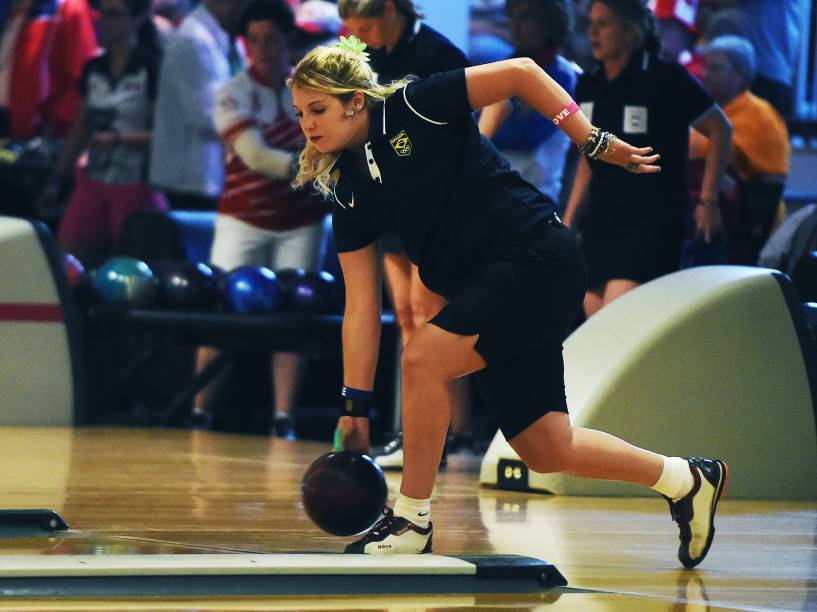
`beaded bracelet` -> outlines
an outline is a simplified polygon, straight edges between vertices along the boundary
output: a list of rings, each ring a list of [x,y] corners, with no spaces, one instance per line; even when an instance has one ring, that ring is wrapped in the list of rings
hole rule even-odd
[[[598,127],[593,126],[587,142],[579,146],[580,151],[591,159],[597,159],[606,153],[614,137],[610,132],[602,131]]]

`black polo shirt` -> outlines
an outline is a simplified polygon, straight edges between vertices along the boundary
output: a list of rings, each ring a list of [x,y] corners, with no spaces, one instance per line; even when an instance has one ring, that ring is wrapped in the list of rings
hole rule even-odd
[[[619,136],[634,146],[652,146],[661,156],[662,173],[648,175],[633,175],[616,166],[591,160],[592,176],[590,187],[591,209],[587,212],[602,217],[633,214],[647,216],[683,214],[690,204],[687,170],[689,125],[713,106],[713,100],[679,64],[666,62],[646,52],[636,52],[623,72],[610,82],[600,64],[580,77],[576,89],[576,100],[594,124]]]
[[[334,165],[342,171],[334,192],[333,229],[338,252],[354,251],[373,243],[382,233],[395,232],[402,238],[408,256],[419,268],[422,281],[432,290],[448,297],[465,281],[474,267],[500,257],[519,245],[524,237],[538,231],[555,211],[555,205],[513,170],[492,144],[481,136],[472,118],[468,101],[464,69],[457,69],[414,82],[399,90],[371,111],[369,139],[365,146],[367,164],[344,151]]]
[[[432,74],[469,66],[470,64],[463,52],[444,36],[432,28],[418,21],[412,21],[407,24],[398,42],[392,51],[387,53],[385,49],[369,49],[370,64],[378,76],[378,83],[387,84],[410,75],[424,78]]]

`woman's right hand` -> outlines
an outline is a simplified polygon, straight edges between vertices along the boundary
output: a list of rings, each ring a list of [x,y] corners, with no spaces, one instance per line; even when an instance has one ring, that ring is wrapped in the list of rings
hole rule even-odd
[[[602,161],[625,168],[628,171],[635,174],[647,174],[656,173],[661,171],[661,167],[655,163],[661,158],[659,154],[651,154],[653,150],[652,147],[644,147],[638,148],[617,137],[613,137],[612,141],[609,146],[606,152],[598,158]]]
[[[341,416],[336,427],[342,433],[341,450],[360,452],[365,454],[369,454],[369,419],[365,417],[357,417]]]

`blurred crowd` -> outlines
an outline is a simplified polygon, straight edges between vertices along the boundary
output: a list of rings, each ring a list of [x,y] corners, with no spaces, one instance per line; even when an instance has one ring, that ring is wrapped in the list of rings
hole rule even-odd
[[[398,23],[396,44],[419,30],[422,3],[384,0],[276,0],[6,0],[0,4],[0,134],[7,149],[53,142],[47,175],[23,212],[46,221],[56,230],[61,246],[92,267],[114,252],[127,216],[138,210],[218,210],[212,262],[226,269],[248,263],[319,270],[327,239],[327,205],[311,194],[291,192],[288,182],[301,137],[285,83],[289,68],[313,46],[355,32],[387,63],[396,46],[376,37]],[[527,180],[560,205],[566,224],[580,234],[590,269],[590,290],[585,301],[586,317],[637,285],[686,266],[714,263],[755,264],[767,238],[786,216],[783,194],[791,156],[788,128],[793,118],[793,85],[810,3],[804,0],[471,0],[471,22],[463,66],[523,56],[532,58],[569,92],[595,124],[661,152],[664,171],[658,179],[637,178],[587,162],[553,124],[518,102],[483,112],[479,127]],[[277,355],[274,367],[277,378],[294,382],[280,387],[279,414],[289,414],[301,362],[297,355]],[[371,15],[352,9],[369,4],[387,8]],[[283,418],[278,431],[291,433],[291,424]],[[199,368],[213,357],[202,353]]]
[[[126,215],[139,208],[216,210],[223,195],[230,148],[217,124],[217,90],[246,65],[247,40],[240,30],[245,0],[11,0],[0,6],[0,136],[19,142],[42,137],[60,143],[60,155],[30,214],[51,220],[64,247],[92,261],[113,250]],[[747,215],[743,202],[773,197],[783,184],[789,167],[787,123],[792,120],[792,87],[808,9],[806,0],[650,0],[646,3],[657,19],[661,58],[685,67],[724,112],[733,128],[730,159],[718,196],[726,232],[734,243],[709,256],[750,263],[771,226],[747,230],[761,235],[742,236]],[[592,38],[592,0],[472,0],[467,58],[474,64],[520,55],[534,57],[567,91],[574,92],[580,75],[591,73],[601,60]],[[576,160],[566,138],[547,121],[514,103],[513,112],[494,130],[483,130],[527,179],[563,205],[569,200]],[[292,64],[310,47],[349,31],[331,0],[285,0],[293,11],[293,28],[284,33],[287,63]],[[709,143],[705,135],[692,129],[689,150],[690,195],[699,198]],[[772,223],[779,223],[785,210],[777,207]],[[687,255],[686,261],[702,261],[698,252]],[[616,2],[607,4],[616,15]]]

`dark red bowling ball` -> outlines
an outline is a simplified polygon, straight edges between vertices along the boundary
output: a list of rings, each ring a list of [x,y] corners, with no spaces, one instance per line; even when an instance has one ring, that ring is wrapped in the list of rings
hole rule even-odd
[[[323,530],[333,535],[350,536],[363,533],[373,526],[380,517],[387,501],[387,485],[381,468],[368,456],[358,452],[343,451],[327,453],[317,458],[308,469],[303,477],[301,489],[303,506],[310,519]]]
[[[211,308],[217,296],[216,279],[213,271],[207,264],[184,261],[164,265],[159,268],[159,299],[162,305],[176,309],[198,310]]]

